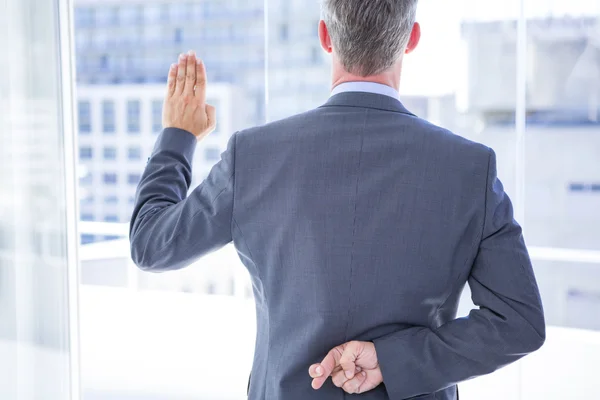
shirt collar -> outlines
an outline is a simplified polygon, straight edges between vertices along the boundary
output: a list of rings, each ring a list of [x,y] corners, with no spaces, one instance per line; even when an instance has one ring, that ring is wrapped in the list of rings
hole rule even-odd
[[[399,100],[399,95],[398,91],[393,88],[389,86],[378,83],[372,82],[346,82],[340,84],[333,89],[331,93],[331,96],[341,93],[350,92],[363,92],[376,94],[383,95]]]

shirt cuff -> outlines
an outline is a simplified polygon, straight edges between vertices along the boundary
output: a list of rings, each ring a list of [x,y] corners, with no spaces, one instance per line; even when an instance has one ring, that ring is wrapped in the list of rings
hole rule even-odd
[[[155,145],[153,154],[163,151],[171,151],[183,155],[188,161],[192,161],[197,142],[197,138],[189,132],[178,128],[166,128],[159,136]]]

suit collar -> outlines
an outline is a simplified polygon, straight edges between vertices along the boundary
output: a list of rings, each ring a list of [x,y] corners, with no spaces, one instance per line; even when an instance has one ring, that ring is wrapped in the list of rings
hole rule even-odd
[[[406,109],[400,101],[391,97],[385,95],[363,92],[343,92],[332,96],[322,107],[347,107],[368,108],[396,112],[412,116],[416,116]]]

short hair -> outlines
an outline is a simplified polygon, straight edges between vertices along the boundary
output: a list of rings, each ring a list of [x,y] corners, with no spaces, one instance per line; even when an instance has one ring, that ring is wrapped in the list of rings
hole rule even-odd
[[[418,0],[322,0],[322,17],[326,24],[335,50],[343,66],[348,72],[364,77],[378,74],[392,67],[402,55],[409,41],[413,26],[416,20],[416,12]]]

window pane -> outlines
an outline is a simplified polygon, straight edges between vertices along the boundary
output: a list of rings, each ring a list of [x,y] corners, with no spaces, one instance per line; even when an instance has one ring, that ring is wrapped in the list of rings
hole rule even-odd
[[[117,149],[114,147],[105,147],[103,151],[103,156],[105,160],[115,160],[117,157]]]
[[[152,129],[154,133],[159,133],[162,129],[162,117],[163,101],[161,100],[153,100],[152,105]]]
[[[246,127],[264,123],[265,117],[264,74],[265,70],[264,1],[223,0],[137,1],[74,1],[74,8],[91,7],[102,10],[98,23],[81,29],[79,24],[74,33],[79,47],[76,56],[82,101],[91,100],[94,120],[90,135],[81,140],[81,145],[94,147],[93,162],[81,163],[89,168],[89,174],[82,172],[80,192],[87,189],[96,200],[80,207],[84,213],[93,215],[96,222],[127,222],[132,212],[136,187],[162,126],[163,99],[169,67],[181,52],[193,49],[201,55],[207,66],[210,102],[218,109],[217,128],[195,154],[192,189],[201,182],[224,150],[232,133]],[[173,291],[205,293],[208,281],[213,282],[215,294],[230,295],[232,273],[222,261],[212,262],[215,271],[205,268],[189,268],[182,274],[167,274],[160,279],[132,269],[125,239],[127,230],[119,224],[85,224],[98,232],[85,232],[81,255],[94,255],[81,262],[82,292],[94,284],[95,301],[82,304],[81,314],[90,317],[82,325],[82,360],[92,375],[84,378],[83,400],[97,400],[147,398],[182,400],[181,396],[200,399],[241,398],[234,391],[235,383],[224,388],[209,375],[203,382],[186,379],[181,386],[171,380],[174,376],[165,369],[164,356],[156,357],[151,368],[166,377],[165,381],[153,379],[136,381],[130,373],[106,371],[101,360],[136,359],[136,344],[128,337],[115,346],[102,333],[119,323],[121,312],[132,308],[123,303],[113,312],[106,310],[121,302],[103,286],[130,288],[131,300],[137,302],[153,288],[158,296],[169,296]],[[238,364],[234,373],[243,377],[250,368],[251,357],[244,357],[243,365]],[[189,335],[178,342],[193,349],[194,339]],[[150,303],[141,301],[140,306],[148,312],[140,310],[141,314],[152,315]],[[104,161],[104,147],[114,147],[108,158],[117,157],[114,161]],[[142,6],[142,18],[137,23],[134,6]],[[240,284],[237,294],[246,301],[246,287]],[[208,162],[204,156],[204,146],[213,148]],[[137,320],[131,325],[134,330],[141,328],[145,323]],[[178,320],[172,327],[179,331],[186,331]],[[221,336],[214,331],[207,334],[210,340]],[[114,7],[119,11],[113,18],[107,10]],[[182,299],[190,306],[194,296]],[[141,369],[149,365],[142,357]],[[239,394],[243,394],[245,381],[241,383]],[[136,360],[129,368],[138,369]],[[227,260],[235,253],[227,252]],[[238,261],[234,267],[242,268]]]
[[[128,159],[131,160],[137,160],[141,159],[142,155],[141,154],[141,148],[139,147],[129,147],[128,150]]]
[[[79,156],[81,160],[88,160],[92,159],[93,155],[93,150],[91,147],[87,146],[80,148],[80,156]]]
[[[103,132],[109,134],[114,134],[116,129],[115,125],[116,121],[115,112],[115,105],[113,101],[109,100],[105,100],[102,104],[103,114]]]
[[[71,84],[60,77],[72,75],[61,67],[70,69],[68,47],[61,47],[59,32],[68,35],[68,30],[58,22],[68,19],[68,15],[59,15],[58,4],[68,9],[67,1],[20,0],[0,2],[0,122],[0,372],[0,398],[10,400],[42,399],[69,400],[79,396],[74,389],[78,381],[78,371],[70,365],[76,360],[77,332],[71,328],[77,326],[76,314],[78,299],[75,295],[77,262],[74,256],[77,239],[75,235],[75,194],[73,187],[75,160],[79,149],[64,144],[74,142],[73,132],[78,128],[72,125],[78,107],[63,109],[63,99],[70,99]]]
[[[104,173],[103,178],[103,182],[108,185],[113,185],[117,184],[118,178],[116,173]]]
[[[127,102],[127,110],[128,132],[131,134],[136,134],[140,132],[140,100],[131,100]]]
[[[89,101],[79,101],[79,117],[78,115],[79,123],[79,134],[86,134],[90,133],[92,129],[91,118],[91,105]]]
[[[128,174],[128,183],[131,185],[137,185],[139,182],[141,178],[141,175],[139,174]]]
[[[205,149],[205,160],[209,162],[214,162],[219,160],[221,152],[219,148],[210,147],[210,148]]]

